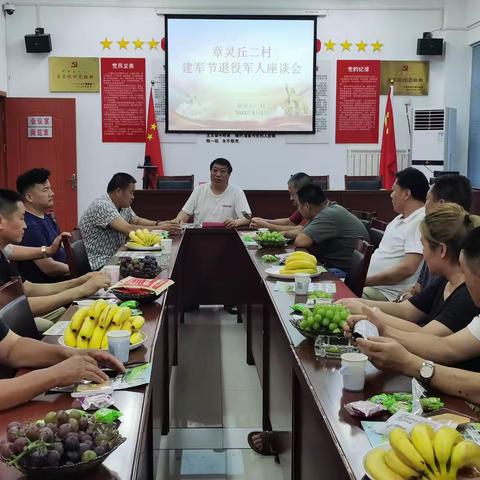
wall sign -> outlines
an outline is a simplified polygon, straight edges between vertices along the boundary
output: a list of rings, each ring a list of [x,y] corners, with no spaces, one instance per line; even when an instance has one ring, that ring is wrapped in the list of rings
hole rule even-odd
[[[145,58],[101,58],[102,80],[102,142],[145,142],[146,108]]]
[[[52,116],[27,116],[27,138],[53,138],[53,127]]]
[[[381,95],[388,95],[391,80],[393,80],[394,90],[394,95],[423,96],[428,95],[429,85],[429,61],[381,61]]]
[[[51,92],[99,92],[99,59],[95,57],[49,57],[49,87]]]
[[[342,60],[338,60],[337,65],[336,119],[336,143],[378,143],[379,112],[380,76],[380,61]]]

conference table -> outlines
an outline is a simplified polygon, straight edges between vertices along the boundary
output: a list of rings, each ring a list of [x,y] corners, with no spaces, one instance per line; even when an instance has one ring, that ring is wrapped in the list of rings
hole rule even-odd
[[[263,428],[274,431],[274,447],[278,452],[285,479],[318,480],[321,471],[321,480],[362,479],[364,475],[362,460],[370,445],[358,419],[352,417],[343,409],[346,403],[367,398],[377,393],[411,391],[411,379],[401,375],[380,372],[369,364],[365,387],[360,393],[343,391],[339,360],[317,358],[314,353],[313,342],[304,338],[290,323],[291,304],[307,300],[290,293],[275,291],[276,280],[268,277],[265,271],[270,265],[260,259],[266,253],[286,253],[292,248],[271,250],[247,248],[241,238],[243,232],[225,229],[187,229],[174,239],[170,256],[162,256],[166,268],[160,275],[173,279],[176,283],[153,304],[142,306],[146,322],[143,328],[149,338],[144,345],[130,353],[129,362],[151,361],[153,366],[150,384],[134,389],[114,392],[115,404],[122,412],[120,432],[128,440],[109,456],[102,466],[88,474],[88,479],[153,479],[153,428],[160,428],[165,435],[169,429],[169,385],[172,367],[182,361],[182,353],[178,348],[179,323],[183,321],[184,308],[193,305],[238,305],[238,322],[243,322],[247,340],[245,362],[256,367],[263,392],[262,398]],[[37,420],[50,411],[69,408],[72,402],[70,395],[46,393],[26,404],[2,412],[0,416],[0,439],[5,437],[5,427],[12,420]],[[336,282],[335,299],[354,296],[347,287],[329,273],[324,273],[317,279]],[[447,408],[469,415],[473,414],[464,401],[441,394]],[[22,476],[13,468],[0,464],[0,479],[17,479]],[[78,307],[72,305],[65,314],[67,320]],[[44,341],[57,342],[57,337],[45,337]],[[118,263],[118,255],[110,263]]]

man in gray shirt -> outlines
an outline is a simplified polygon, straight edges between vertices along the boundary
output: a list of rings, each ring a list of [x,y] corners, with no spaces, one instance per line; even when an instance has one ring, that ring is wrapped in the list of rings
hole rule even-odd
[[[299,211],[309,222],[297,236],[295,242],[295,247],[309,248],[327,268],[348,272],[355,243],[359,237],[368,240],[369,236],[365,227],[361,221],[342,206],[328,200],[320,186],[313,184],[309,184],[300,188],[297,193],[299,206]]]

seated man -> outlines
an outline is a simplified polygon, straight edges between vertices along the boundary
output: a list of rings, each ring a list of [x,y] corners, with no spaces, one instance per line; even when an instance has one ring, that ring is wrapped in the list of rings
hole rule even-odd
[[[222,158],[218,158],[210,163],[210,183],[206,183],[196,187],[182,209],[177,215],[175,221],[182,223],[187,222],[192,215],[194,218],[195,224],[200,225],[204,222],[223,222],[226,228],[235,228],[240,226],[249,224],[249,219],[243,216],[242,211],[249,215],[251,211],[247,200],[244,193],[239,187],[229,183],[230,176],[232,172],[232,166],[228,160]]]
[[[396,332],[394,338],[387,338],[383,336],[357,340],[358,346],[369,358],[376,367],[382,370],[393,371],[417,378],[422,382],[446,394],[460,397],[480,405],[480,325],[480,317],[476,317],[466,328],[452,335],[440,337],[420,333]],[[467,286],[476,305],[480,307],[480,228],[475,228],[466,238],[463,244],[460,259]],[[376,310],[365,306],[363,314],[376,324]],[[382,333],[391,334],[390,328],[379,325]],[[462,369],[439,365],[461,365]],[[467,368],[474,371],[467,371],[462,368]]]
[[[127,240],[130,232],[141,228],[166,230],[173,234],[180,233],[180,226],[177,222],[171,221],[162,222],[145,219],[137,216],[130,206],[133,200],[136,181],[132,176],[126,173],[116,173],[109,182],[107,188],[107,193],[92,202],[80,219],[79,226],[92,270],[97,270],[104,266],[107,262]]]
[[[18,369],[22,368],[37,369],[24,374],[7,379],[0,379],[0,411],[11,408],[29,401],[38,395],[45,392],[54,387],[63,387],[86,380],[99,383],[108,380],[108,376],[99,368],[99,363],[108,365],[122,372],[126,371],[124,367],[117,359],[107,352],[96,350],[78,350],[51,344],[28,338],[18,336],[7,328],[4,323],[0,321],[0,364]]]
[[[426,177],[417,169],[409,167],[397,173],[391,196],[393,208],[399,215],[388,224],[379,246],[375,251],[372,256],[363,294],[364,298],[372,300],[389,301],[395,300],[400,292],[414,283],[418,277],[423,261],[419,227],[425,215],[424,203],[429,186]]]
[[[471,184],[468,178],[462,175],[454,174],[447,174],[436,177],[434,184],[430,188],[426,196],[425,209],[427,215],[446,202],[456,203],[462,207],[469,213],[472,201],[472,189]],[[419,293],[423,288],[427,288],[435,278],[430,273],[425,261],[416,284],[400,293],[400,300],[408,299],[413,295]]]
[[[345,208],[327,199],[321,187],[314,184],[306,184],[297,191],[299,206],[299,213],[310,222],[296,237],[294,246],[302,248],[310,248],[314,246],[313,250],[319,260],[329,269],[336,269],[339,276],[344,276],[349,269],[352,255],[356,241],[360,237],[368,240],[369,235],[363,223]]]
[[[67,305],[76,300],[93,294],[102,288],[107,288],[110,284],[109,276],[97,272],[88,274],[79,278],[51,284],[37,284],[26,281],[23,285],[24,291],[34,315],[41,315],[52,311],[61,306]],[[10,244],[21,242],[25,225],[24,218],[25,208],[22,201],[22,197],[16,192],[5,189],[0,189],[0,285],[10,281],[12,276],[16,276],[2,251],[8,246],[15,251],[30,247],[10,247]]]
[[[49,180],[50,172],[42,168],[36,168],[26,172],[17,178],[17,191],[22,195],[25,208],[25,222],[27,226],[22,239],[22,246],[37,247],[51,245],[60,234],[59,228],[49,214],[54,204],[54,195]],[[46,283],[58,281],[69,274],[69,270],[64,249],[60,248],[55,254],[48,258],[20,262],[18,266],[23,279],[38,283]]]
[[[301,231],[306,223],[306,219],[303,218],[298,209],[298,204],[297,191],[304,185],[312,183],[311,177],[301,171],[291,176],[288,182],[287,186],[291,201],[296,209],[290,217],[286,218],[273,219],[269,220],[257,217],[253,218],[250,225],[255,228],[267,228],[272,231],[281,231],[288,238],[295,238],[297,234]]]

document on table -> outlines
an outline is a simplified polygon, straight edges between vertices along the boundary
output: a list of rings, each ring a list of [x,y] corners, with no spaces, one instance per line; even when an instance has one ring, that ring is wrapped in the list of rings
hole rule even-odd
[[[70,322],[68,321],[58,321],[42,334],[45,336],[56,336],[63,335],[65,330],[65,329]]]
[[[151,372],[152,368],[152,363],[146,363],[132,368],[128,368],[125,373],[117,376],[112,382],[112,386],[114,390],[119,390],[131,388],[150,383]]]
[[[328,293],[336,293],[336,284],[333,282],[318,282],[316,283],[310,283],[308,289],[309,292],[318,291],[322,291]],[[294,292],[295,288],[294,282],[277,281],[275,287],[275,291],[282,292]]]

